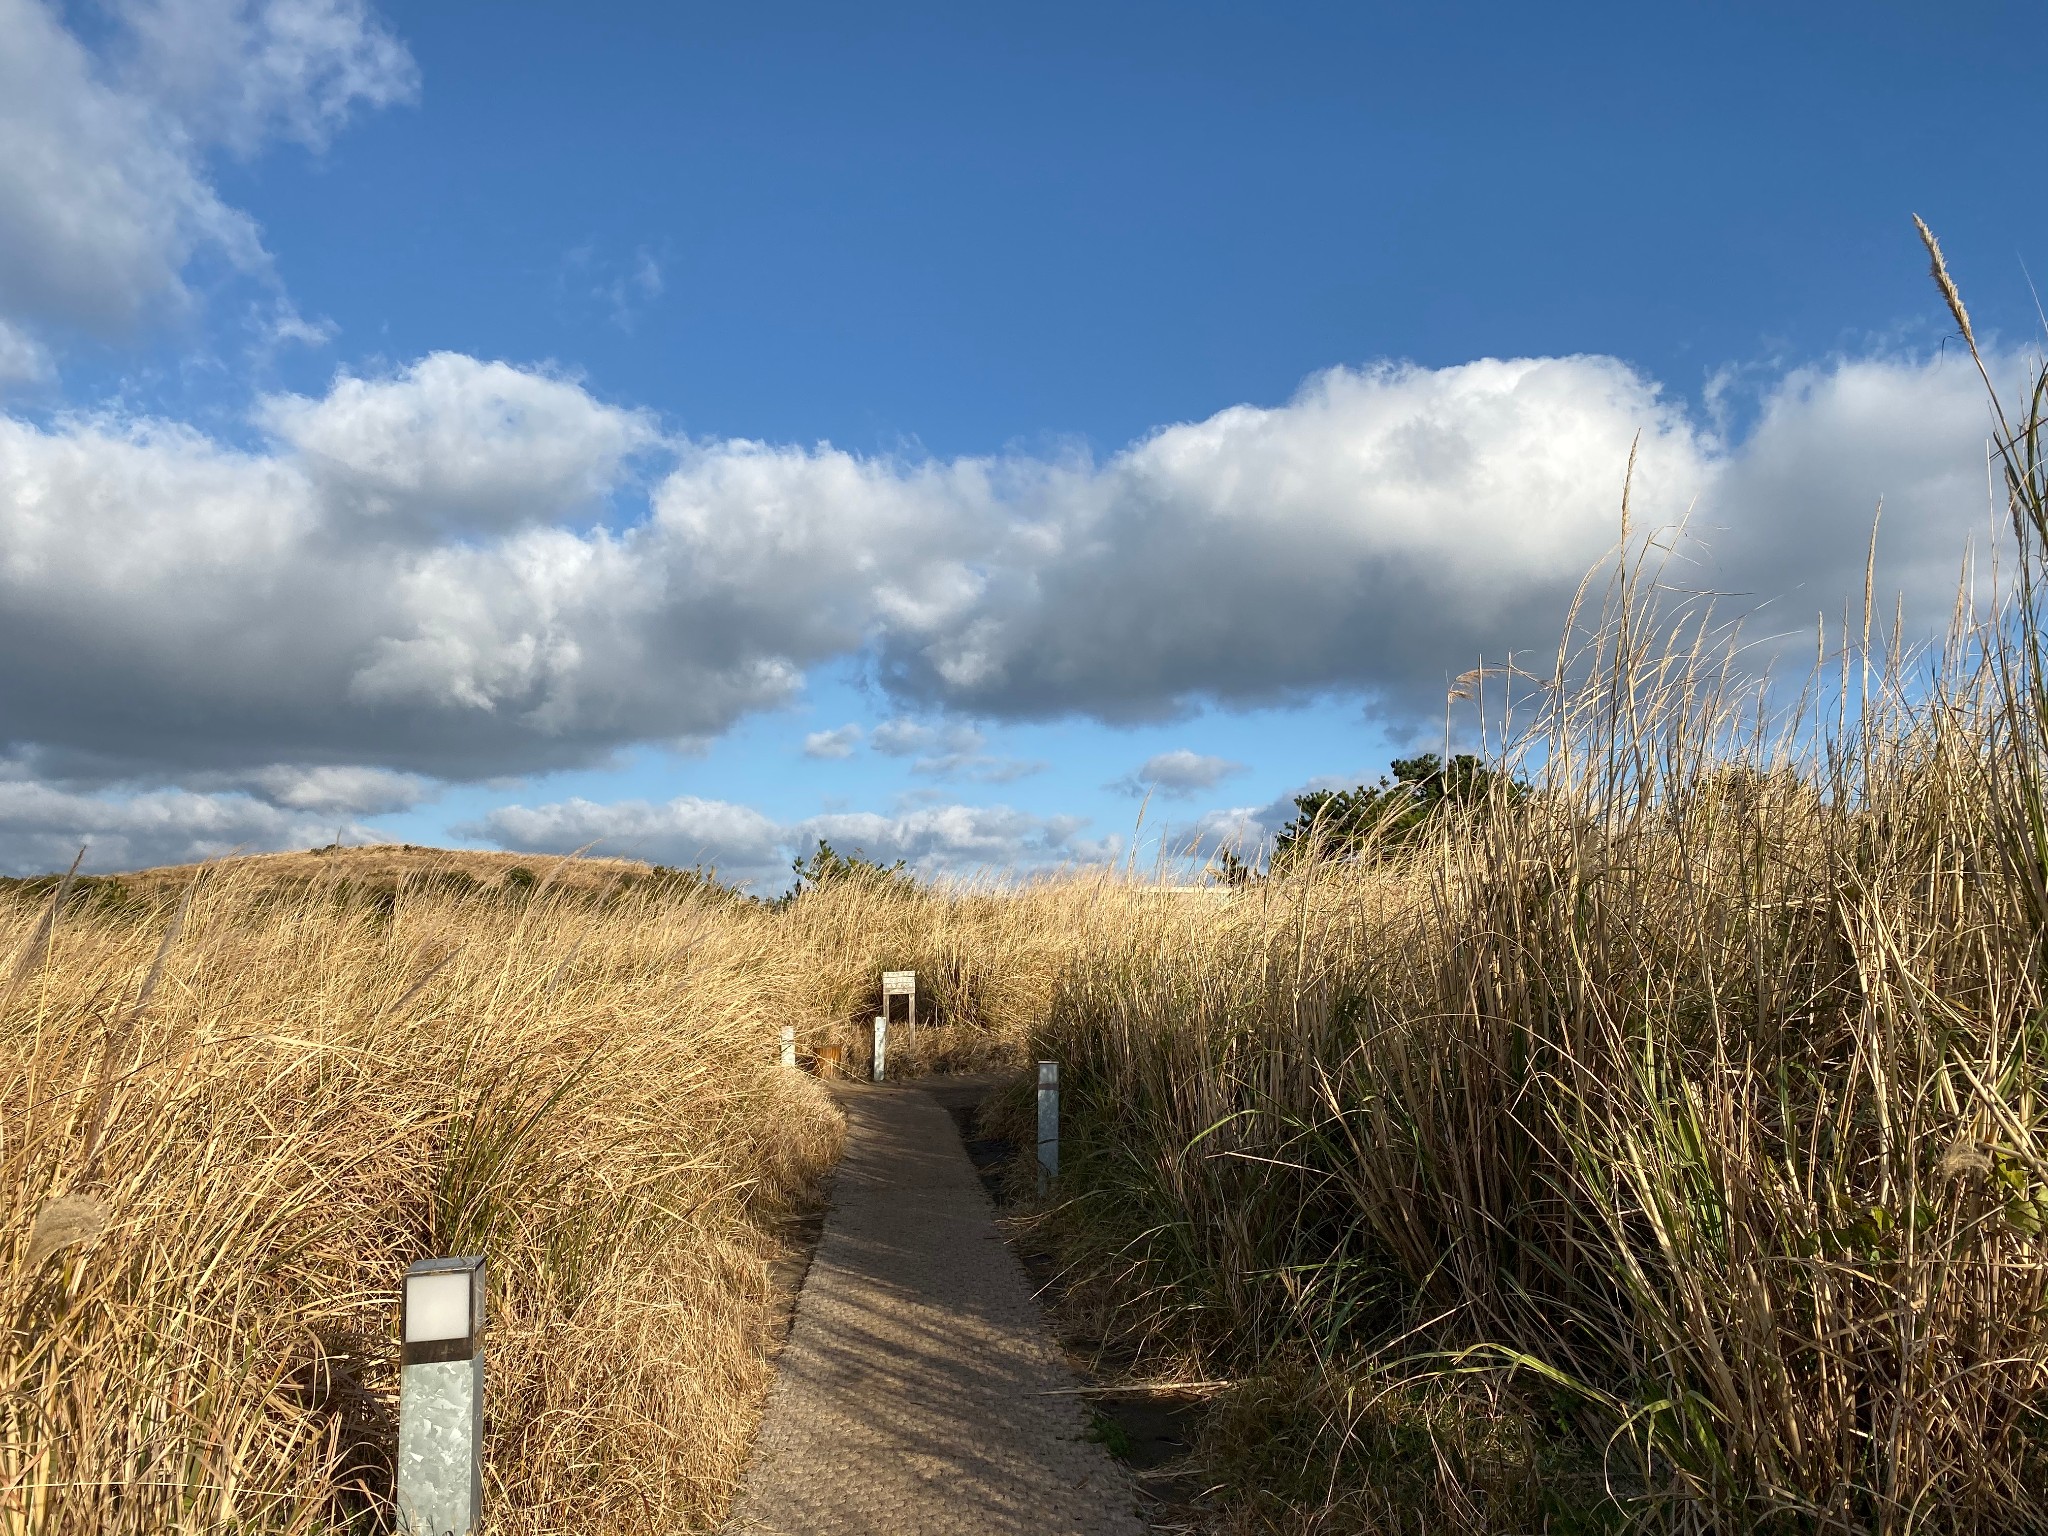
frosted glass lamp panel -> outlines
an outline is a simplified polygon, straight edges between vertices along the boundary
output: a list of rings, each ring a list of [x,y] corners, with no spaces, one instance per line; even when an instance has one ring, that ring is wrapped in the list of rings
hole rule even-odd
[[[467,1338],[471,1332],[470,1306],[473,1278],[468,1270],[410,1276],[406,1277],[405,1344]]]

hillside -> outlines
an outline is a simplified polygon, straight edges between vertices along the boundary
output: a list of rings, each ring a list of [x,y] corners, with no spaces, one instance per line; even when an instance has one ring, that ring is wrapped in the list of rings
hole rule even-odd
[[[461,892],[526,893],[543,883],[562,893],[600,895],[654,885],[689,891],[704,884],[704,877],[694,870],[675,870],[638,860],[606,857],[541,855],[440,848],[408,844],[381,844],[356,847],[329,846],[307,850],[243,855],[205,862],[162,866],[110,875],[80,875],[79,886],[117,905],[130,901],[148,904],[176,892],[201,873],[244,889],[316,890],[327,886],[360,894],[394,893],[403,886]],[[0,881],[0,888],[31,894],[51,888],[62,876],[56,873]]]

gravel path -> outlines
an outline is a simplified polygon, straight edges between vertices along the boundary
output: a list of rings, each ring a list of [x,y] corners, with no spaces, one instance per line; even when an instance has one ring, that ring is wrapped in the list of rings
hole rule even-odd
[[[1016,1259],[994,1229],[993,1211],[944,1108],[916,1087],[847,1085],[839,1093],[849,1121],[847,1149],[833,1186],[833,1206],[808,1275],[729,1532],[766,1536],[1143,1536],[1133,1480],[1100,1446],[1085,1439],[1085,1414]]]

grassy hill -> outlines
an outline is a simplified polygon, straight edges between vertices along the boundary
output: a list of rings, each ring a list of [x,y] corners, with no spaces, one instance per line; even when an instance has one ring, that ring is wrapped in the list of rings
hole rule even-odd
[[[709,877],[694,869],[674,869],[631,859],[521,854],[400,844],[385,844],[244,855],[200,863],[160,866],[112,875],[79,875],[72,883],[77,896],[103,910],[143,909],[177,898],[191,881],[202,876],[246,891],[301,892],[389,901],[402,890],[524,898],[543,886],[556,893],[587,900],[635,894],[680,896],[712,886]],[[0,877],[0,890],[32,898],[53,891],[64,876],[53,873],[24,877]]]

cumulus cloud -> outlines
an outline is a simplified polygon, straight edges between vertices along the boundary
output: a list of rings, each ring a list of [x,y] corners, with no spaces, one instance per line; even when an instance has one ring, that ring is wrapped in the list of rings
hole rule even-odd
[[[1003,806],[981,807],[954,804],[916,808],[891,816],[866,811],[822,815],[794,824],[797,843],[805,847],[820,837],[841,848],[860,848],[870,859],[902,859],[926,873],[1001,871],[1050,863],[1089,863],[1114,855],[1117,841],[1081,838],[1088,819],[1069,815],[1040,816]]]
[[[1169,848],[1188,851],[1195,857],[1206,857],[1225,847],[1249,859],[1299,814],[1295,799],[1315,791],[1351,789],[1361,781],[1335,776],[1319,776],[1263,804],[1212,808],[1185,822],[1169,824],[1162,833]]]
[[[328,516],[380,519],[393,531],[420,537],[494,533],[555,520],[601,500],[616,482],[624,459],[658,440],[651,415],[602,404],[573,382],[498,362],[482,362],[460,354],[435,353],[390,378],[370,380],[343,375],[320,400],[293,395],[269,396],[257,406],[257,419],[293,450]]]
[[[927,712],[1013,719],[1082,714],[1113,722],[1170,717],[1209,701],[1231,708],[1347,692],[1397,717],[1432,714],[1448,682],[1477,661],[1552,643],[1578,580],[1616,541],[1624,467],[1636,446],[1633,504],[1638,528],[1691,519],[1704,560],[1691,575],[1746,602],[1799,593],[1799,616],[1855,593],[1875,493],[1888,496],[1884,570],[1924,613],[1943,613],[1964,537],[1986,524],[1981,486],[1984,414],[1973,375],[1952,360],[1848,359],[1792,376],[1769,394],[1752,437],[1731,445],[1699,427],[1646,378],[1611,358],[1575,357],[1329,371],[1281,407],[1239,407],[1159,432],[1106,461],[1016,458],[909,463],[747,443],[699,444],[657,489],[647,547],[721,619],[722,631],[793,659],[864,652],[892,695]],[[878,750],[938,757],[937,726],[912,716],[879,731]]]
[[[1111,787],[1136,795],[1154,792],[1171,796],[1183,796],[1211,788],[1225,778],[1245,771],[1245,765],[1222,757],[1199,754],[1187,749],[1179,749],[1152,756],[1131,774]]]
[[[436,789],[432,781],[421,776],[371,767],[330,765],[311,767],[274,765],[247,775],[244,787],[282,809],[330,814],[377,815],[409,810],[434,797]]]
[[[807,734],[803,744],[804,755],[817,759],[840,760],[851,757],[862,739],[863,731],[859,724],[848,724],[839,727]]]
[[[598,803],[579,798],[533,807],[514,804],[493,809],[480,820],[457,828],[458,835],[492,842],[512,850],[564,854],[591,847],[610,854],[675,865],[715,865],[745,879],[771,874],[790,843],[787,830],[754,808],[686,795],[661,804],[644,801]]]
[[[1005,717],[1086,713],[1115,721],[1168,717],[1204,700],[1242,707],[1336,690],[1361,694],[1394,712],[1424,712],[1469,664],[1552,642],[1575,584],[1616,538],[1623,467],[1640,430],[1633,500],[1638,526],[1675,522],[1690,511],[1712,557],[1702,582],[1763,597],[1806,582],[1811,596],[1836,605],[1851,588],[1878,486],[1889,494],[1899,534],[1886,543],[1886,574],[1922,598],[1951,582],[1964,531],[1982,524],[1982,405],[1967,369],[1935,363],[1852,361],[1792,378],[1771,395],[1755,437],[1732,449],[1701,433],[1646,380],[1611,358],[1567,358],[1326,373],[1283,408],[1241,407],[1154,435],[1098,469],[1048,468],[1033,494],[1035,541],[979,568],[973,598],[942,614],[889,627],[880,645],[882,674],[899,696]]]
[[[0,636],[12,649],[0,709],[11,744],[57,757],[53,772],[114,778],[292,762],[369,764],[448,777],[483,777],[556,763],[593,762],[624,741],[714,735],[741,713],[785,700],[796,688],[801,663],[726,634],[674,588],[649,535],[542,522],[595,495],[647,430],[638,417],[602,406],[574,385],[468,359],[438,358],[390,381],[341,380],[326,401],[270,403],[264,413],[283,441],[268,453],[236,452],[175,424],[81,418],[47,428],[0,416]],[[525,450],[504,441],[509,399],[538,439]],[[506,457],[524,486],[506,489]]]
[[[1045,771],[1050,766],[1047,762],[982,752],[985,738],[980,730],[961,722],[931,722],[895,716],[874,728],[869,737],[871,748],[885,755],[914,758],[909,771],[928,777],[1004,784]]]
[[[648,420],[551,373],[442,353],[386,378],[341,377],[324,397],[273,397],[257,407],[271,444],[248,452],[171,423],[87,416],[38,425],[0,414],[0,719],[7,749],[75,779],[138,780],[296,764],[376,767],[443,778],[481,778],[598,762],[633,742],[713,738],[745,714],[787,703],[816,664],[864,656],[910,712],[874,728],[870,745],[934,776],[1002,780],[1037,766],[995,756],[961,715],[1000,720],[1066,714],[1120,721],[1340,692],[1397,716],[1434,714],[1447,679],[1479,659],[1551,643],[1580,574],[1613,543],[1623,466],[1640,429],[1634,504],[1640,526],[1692,515],[1703,544],[1700,584],[1776,600],[1795,623],[1860,596],[1862,551],[1876,497],[1886,496],[1882,576],[1939,617],[1967,534],[1984,527],[1982,409],[1970,371],[1945,361],[1850,360],[1793,374],[1769,395],[1748,438],[1727,445],[1699,428],[1613,359],[1576,358],[1332,372],[1280,407],[1239,407],[1155,434],[1099,466],[1077,458],[911,462],[744,442],[664,443]],[[671,455],[641,511],[613,504],[649,452]],[[1166,756],[1150,781],[1169,789],[1201,769]]]
[[[822,839],[841,850],[886,863],[900,859],[926,875],[1018,870],[1049,865],[1093,863],[1116,856],[1119,840],[1082,838],[1086,819],[1066,816],[1039,816],[1002,806],[932,805],[909,808],[895,815],[847,811],[778,823],[749,806],[683,796],[660,805],[642,800],[603,804],[577,799],[537,807],[501,806],[459,833],[518,851],[565,853],[595,844],[607,852],[666,863],[715,865],[725,877],[773,887],[786,882],[791,859],[807,854]]]
[[[185,267],[200,251],[244,272],[264,272],[268,262],[255,222],[223,201],[208,176],[204,157],[212,145],[247,154],[274,135],[319,146],[359,104],[381,106],[410,96],[417,78],[406,51],[353,0],[134,0],[114,6],[114,38],[103,55],[91,52],[44,0],[0,0],[0,314],[108,331],[124,329],[154,308],[186,302]]]

